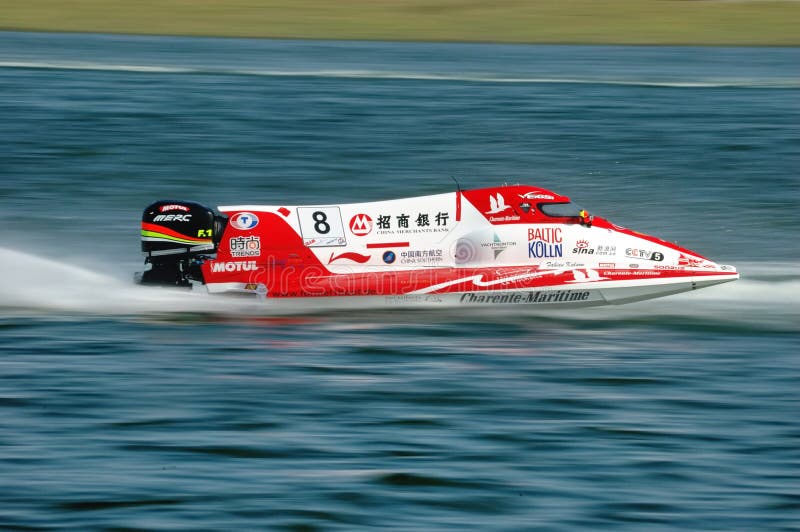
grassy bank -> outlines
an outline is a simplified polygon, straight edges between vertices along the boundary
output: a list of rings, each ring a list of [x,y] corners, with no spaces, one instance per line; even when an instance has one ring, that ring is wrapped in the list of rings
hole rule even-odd
[[[738,0],[229,0],[0,0],[0,29],[15,30],[285,38],[451,41],[553,43],[695,44],[708,45],[800,45],[800,1]]]

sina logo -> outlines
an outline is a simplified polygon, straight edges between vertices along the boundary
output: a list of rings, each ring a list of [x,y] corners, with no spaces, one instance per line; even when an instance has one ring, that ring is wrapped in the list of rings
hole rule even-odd
[[[350,219],[349,226],[352,233],[357,236],[365,236],[371,232],[373,225],[372,218],[365,214],[357,214]]]
[[[594,254],[595,250],[588,248],[589,242],[585,240],[578,240],[575,245],[575,248],[571,251],[575,254]]]
[[[485,214],[496,214],[504,211],[511,208],[511,206],[506,204],[503,196],[499,193],[497,193],[496,196],[489,195],[490,205],[490,210],[485,212]]]

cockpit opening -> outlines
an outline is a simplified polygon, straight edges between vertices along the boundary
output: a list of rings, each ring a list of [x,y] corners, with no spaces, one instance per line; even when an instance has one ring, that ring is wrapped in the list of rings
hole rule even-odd
[[[561,203],[544,203],[539,205],[540,211],[546,215],[552,217],[572,217],[577,218],[581,216],[581,212],[585,210],[576,203],[570,202],[563,202]]]
[[[580,224],[588,227],[592,226],[594,216],[589,214],[583,207],[571,202],[560,202],[558,203],[552,203],[540,204],[539,208],[543,214],[551,217],[568,218],[577,218]]]

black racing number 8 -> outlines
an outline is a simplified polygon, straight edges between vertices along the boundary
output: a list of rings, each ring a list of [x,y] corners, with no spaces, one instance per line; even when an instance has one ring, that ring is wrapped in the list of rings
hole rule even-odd
[[[327,215],[322,211],[316,211],[312,213],[312,218],[314,221],[314,228],[317,233],[322,234],[326,234],[331,230],[330,225],[327,221]]]

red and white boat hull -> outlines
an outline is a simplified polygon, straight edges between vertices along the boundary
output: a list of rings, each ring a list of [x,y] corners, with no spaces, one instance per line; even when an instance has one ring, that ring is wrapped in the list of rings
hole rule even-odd
[[[323,303],[324,298],[352,298],[357,304],[388,303],[480,306],[485,305],[531,305],[553,308],[628,303],[687,291],[739,279],[735,267],[717,264],[696,253],[674,244],[615,225],[598,216],[591,216],[566,197],[532,186],[509,186],[369,203],[312,206],[256,205],[225,206],[218,208],[228,219],[215,225],[216,232],[204,225],[185,230],[180,224],[192,221],[184,208],[161,232],[154,221],[161,209],[181,207],[173,202],[145,212],[144,224],[150,248],[154,239],[212,238],[216,254],[194,259],[200,272],[182,277],[205,285],[210,293],[252,294],[267,300],[309,299]]]

